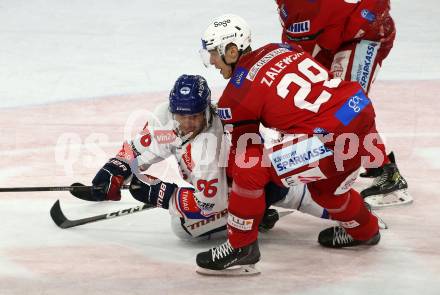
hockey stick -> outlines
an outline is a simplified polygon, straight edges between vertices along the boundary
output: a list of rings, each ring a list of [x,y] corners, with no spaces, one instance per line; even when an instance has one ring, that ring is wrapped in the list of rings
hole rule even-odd
[[[0,192],[28,192],[47,191],[87,191],[93,188],[93,186],[86,186],[79,183],[75,183],[70,186],[65,186],[43,187],[18,187],[0,188]],[[123,189],[128,189],[129,185],[125,185],[120,188]],[[95,188],[99,190],[100,187]]]
[[[66,186],[44,187],[20,187],[0,188],[0,192],[27,192],[50,191],[69,191],[74,196],[80,199],[88,201],[97,201],[93,198],[92,189],[97,190],[105,189],[102,187],[87,186],[83,184],[79,183],[74,183],[70,186]],[[120,189],[129,189],[129,185],[123,185]]]
[[[146,210],[156,208],[155,206],[145,204],[138,206],[130,208],[120,210],[105,214],[97,215],[85,218],[73,220],[68,219],[64,214],[60,206],[59,200],[57,200],[52,207],[50,211],[50,216],[51,214],[52,219],[57,226],[64,229],[98,221],[103,220],[114,218]]]
[[[27,192],[48,191],[64,191],[83,190],[87,190],[92,188],[92,186],[83,186],[78,188],[73,186],[56,186],[54,187],[16,187],[4,188],[0,188],[0,192]]]

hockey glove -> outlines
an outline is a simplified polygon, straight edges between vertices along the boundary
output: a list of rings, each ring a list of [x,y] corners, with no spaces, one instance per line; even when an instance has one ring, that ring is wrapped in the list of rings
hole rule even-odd
[[[119,201],[121,198],[121,192],[120,190],[124,182],[127,178],[131,176],[131,170],[128,164],[119,160],[115,158],[111,158],[98,172],[92,181],[93,186],[92,191],[92,198],[96,201],[102,201],[106,200]]]
[[[174,192],[177,187],[177,185],[173,183],[169,183],[161,181],[155,184],[149,185],[139,179],[134,175],[130,184],[129,190],[133,197],[137,200],[144,203],[158,207],[161,207],[167,209],[169,208],[169,202]]]

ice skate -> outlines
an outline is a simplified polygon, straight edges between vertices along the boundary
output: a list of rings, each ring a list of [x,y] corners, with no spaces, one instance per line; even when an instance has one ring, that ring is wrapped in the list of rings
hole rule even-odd
[[[376,178],[380,176],[383,172],[383,168],[381,167],[377,167],[379,168],[370,168],[366,169],[366,171],[359,174],[360,177],[367,178]]]
[[[359,176],[363,178],[376,178],[382,175],[384,171],[383,168],[384,167],[379,167],[375,168],[367,168],[366,167],[365,172],[360,173]],[[390,152],[387,156],[391,163],[395,163],[395,157],[393,152]]]
[[[407,190],[408,186],[406,181],[400,173],[395,162],[392,152],[389,157],[392,163],[387,164],[382,167],[383,171],[382,175],[376,178],[372,185],[361,192],[361,195],[368,204],[374,209],[382,207],[406,204],[412,202],[413,198],[409,194]]]
[[[376,245],[380,240],[380,232],[377,232],[373,237],[366,241],[362,241],[353,239],[346,231],[343,227],[339,226],[335,226],[326,229],[320,232],[318,239],[318,241],[322,246],[332,248],[340,248],[358,246],[364,245],[369,246]]]
[[[198,266],[197,273],[204,275],[223,276],[232,276],[255,275],[261,273],[255,268],[255,264],[260,260],[260,253],[258,245],[258,240],[249,245],[239,248],[234,249],[228,241],[207,251],[198,254],[196,260]]]

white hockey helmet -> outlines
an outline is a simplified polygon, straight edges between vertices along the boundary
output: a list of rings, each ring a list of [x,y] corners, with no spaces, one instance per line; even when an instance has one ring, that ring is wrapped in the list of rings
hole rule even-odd
[[[247,49],[251,43],[251,32],[250,28],[244,19],[239,16],[232,14],[224,14],[214,19],[205,31],[202,37],[202,49],[201,53],[205,66],[209,66],[209,58],[206,62],[206,51],[217,50],[222,57],[224,57],[227,45],[232,43],[236,45],[240,51]]]

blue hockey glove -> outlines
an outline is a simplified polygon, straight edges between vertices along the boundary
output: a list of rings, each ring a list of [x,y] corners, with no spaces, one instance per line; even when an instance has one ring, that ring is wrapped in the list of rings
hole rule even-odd
[[[93,186],[92,193],[92,198],[96,201],[102,201],[106,200],[119,201],[121,198],[121,192],[120,190],[124,182],[132,173],[130,168],[128,164],[119,160],[115,158],[111,158],[98,172],[92,181]]]
[[[158,207],[161,207],[167,209],[169,208],[169,202],[177,186],[176,184],[159,181],[158,183],[151,185],[147,184],[136,177],[134,174],[129,188],[130,192],[135,199],[141,202]]]

